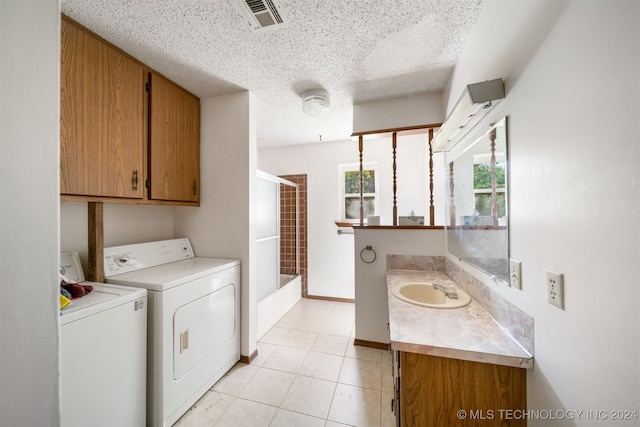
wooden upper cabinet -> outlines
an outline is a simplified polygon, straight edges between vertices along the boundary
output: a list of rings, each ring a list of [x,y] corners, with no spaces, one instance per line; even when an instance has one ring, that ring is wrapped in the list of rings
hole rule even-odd
[[[144,198],[145,192],[146,126],[144,88],[145,73],[141,65],[86,31],[63,19],[61,39],[61,168],[60,182],[61,194],[123,198]]]
[[[199,149],[200,117],[200,103],[199,99],[159,74],[150,73],[150,101],[149,105],[150,113],[150,191],[149,198],[153,200],[164,200],[194,202],[198,202],[200,193]]]
[[[200,103],[199,99],[64,15],[63,14],[61,40],[61,159],[60,192],[66,199],[132,203],[165,204],[197,206],[200,199],[200,167],[199,163]]]

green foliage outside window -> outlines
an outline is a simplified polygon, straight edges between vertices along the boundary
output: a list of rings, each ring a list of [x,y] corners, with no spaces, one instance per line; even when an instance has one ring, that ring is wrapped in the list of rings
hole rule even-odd
[[[359,194],[360,190],[360,171],[346,171],[345,174],[345,194]],[[363,181],[363,193],[375,193],[375,170],[364,170],[363,173],[364,180]]]
[[[478,190],[487,189],[491,189],[491,165],[488,163],[476,163],[474,166],[474,189]],[[491,216],[491,193],[475,193],[475,210],[481,215]],[[503,189],[506,187],[505,178],[505,162],[496,162],[496,189]],[[496,195],[498,210],[498,217],[503,217],[506,213],[506,203],[504,191],[498,191]]]
[[[491,189],[491,165],[488,163],[476,163],[474,166],[474,189]],[[504,162],[496,162],[496,188],[505,188],[505,166]]]

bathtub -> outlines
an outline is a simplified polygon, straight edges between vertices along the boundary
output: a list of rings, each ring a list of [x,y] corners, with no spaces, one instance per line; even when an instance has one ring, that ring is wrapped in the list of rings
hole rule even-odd
[[[273,326],[277,323],[280,318],[294,306],[301,298],[301,275],[280,275],[288,277],[285,278],[281,277],[281,287],[258,302],[257,307],[257,337],[259,339]]]

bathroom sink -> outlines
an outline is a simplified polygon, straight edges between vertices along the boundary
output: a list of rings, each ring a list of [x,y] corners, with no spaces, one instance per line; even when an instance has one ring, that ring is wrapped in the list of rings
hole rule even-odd
[[[457,294],[458,298],[451,298],[445,294],[442,290],[434,288],[434,282],[410,282],[408,283],[402,283],[395,286],[391,289],[393,295],[402,300],[417,305],[434,308],[457,308],[465,306],[469,304],[471,299],[469,295],[461,289],[453,285],[445,285],[447,293],[453,293]]]

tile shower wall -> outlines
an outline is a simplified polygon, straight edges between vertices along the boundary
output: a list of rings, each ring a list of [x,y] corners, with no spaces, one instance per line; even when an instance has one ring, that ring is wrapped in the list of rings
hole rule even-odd
[[[297,215],[299,223],[298,237],[300,246],[299,251],[299,273],[302,279],[302,297],[307,295],[307,222],[307,174],[302,174],[298,175],[283,175],[279,177],[298,184],[299,201],[298,212],[296,212],[296,197],[295,188],[280,183],[281,206],[280,227],[281,244],[280,263],[281,274],[296,274],[296,233],[295,228]]]

